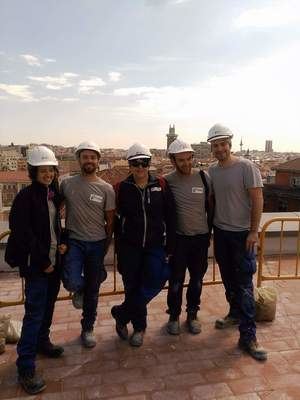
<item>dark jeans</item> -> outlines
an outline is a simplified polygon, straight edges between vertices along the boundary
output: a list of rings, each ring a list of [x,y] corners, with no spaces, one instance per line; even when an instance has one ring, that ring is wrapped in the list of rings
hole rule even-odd
[[[190,236],[176,234],[176,244],[174,253],[170,260],[171,276],[169,280],[169,286],[167,298],[168,310],[167,312],[175,319],[179,316],[181,312],[183,287],[185,279],[186,270],[188,269],[190,278],[186,295],[187,304],[186,309],[187,313],[196,316],[197,312],[199,309],[203,282],[203,278],[207,270],[208,265],[207,258],[208,256],[209,234],[202,234]]]
[[[253,291],[253,283],[252,281],[253,275],[256,271],[256,267],[255,254],[246,252],[246,240],[249,232],[245,231],[239,232],[227,231],[214,227],[214,248],[216,260],[218,264],[225,289],[226,298],[230,306],[229,314],[234,317],[240,318],[240,323],[239,327],[241,340],[248,342],[256,337],[255,312],[255,303]]]
[[[16,362],[19,373],[30,370],[31,371],[35,370],[35,360],[38,346],[41,345],[49,340],[50,328],[52,321],[55,303],[59,291],[60,283],[60,273],[56,271],[49,274],[43,273],[25,277],[25,313],[23,321],[21,336],[17,346],[18,357]]]
[[[63,271],[63,283],[65,288],[70,292],[83,291],[83,310],[81,323],[83,331],[89,331],[93,329],[97,314],[97,310],[99,290],[103,275],[104,269],[103,263],[105,246],[105,240],[93,242],[70,239],[68,243],[68,250],[65,256]]]
[[[169,276],[169,267],[165,260],[165,250],[161,247],[159,248],[145,249],[132,246],[125,243],[120,243],[118,250],[118,269],[122,277],[125,294],[124,302],[116,308],[117,315],[123,325],[131,322],[135,331],[145,331],[147,324],[147,305],[163,288]]]

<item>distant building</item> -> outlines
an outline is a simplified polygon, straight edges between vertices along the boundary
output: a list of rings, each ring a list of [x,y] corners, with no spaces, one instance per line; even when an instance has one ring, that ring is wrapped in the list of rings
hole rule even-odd
[[[273,168],[275,171],[275,183],[269,184],[265,184],[264,189],[264,199],[265,203],[264,208],[264,212],[275,212],[296,211],[300,211],[300,158],[298,158],[283,163]]]
[[[197,144],[191,144],[191,146],[193,149],[195,153],[194,152],[194,157],[200,160],[206,160],[211,158],[211,144],[206,142],[201,142]]]
[[[13,147],[6,149],[1,149],[0,156],[0,170],[5,171],[14,171],[18,169],[18,159],[23,158],[20,152],[19,152]]]
[[[0,184],[1,188],[0,192],[2,192],[2,206],[7,207],[11,206],[14,199],[17,193],[23,188],[27,186],[31,182],[27,171],[0,171]]]
[[[167,149],[168,149],[170,145],[173,141],[177,139],[178,135],[175,134],[175,125],[169,125],[169,133],[165,136],[167,136]]]
[[[265,152],[270,153],[274,152],[273,151],[272,142],[272,140],[266,140],[265,143]]]

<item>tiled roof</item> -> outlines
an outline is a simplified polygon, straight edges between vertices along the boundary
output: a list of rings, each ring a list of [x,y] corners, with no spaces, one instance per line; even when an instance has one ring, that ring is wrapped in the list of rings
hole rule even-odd
[[[0,184],[3,183],[26,183],[30,182],[30,178],[28,176],[28,172],[24,170],[19,170],[21,171],[0,171]]]
[[[273,168],[274,169],[277,171],[287,171],[300,172],[300,158],[295,158],[297,159],[290,160],[288,161],[278,165]]]

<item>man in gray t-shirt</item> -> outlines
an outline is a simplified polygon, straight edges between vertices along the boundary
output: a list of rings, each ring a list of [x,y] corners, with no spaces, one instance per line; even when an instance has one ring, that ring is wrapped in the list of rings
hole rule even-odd
[[[103,265],[103,260],[112,236],[115,205],[115,195],[112,186],[100,179],[96,174],[100,158],[100,151],[97,145],[92,142],[83,142],[77,147],[76,154],[81,170],[81,174],[64,180],[61,184],[61,194],[65,201],[66,213],[66,228],[68,235],[68,251],[65,257],[63,273],[63,282],[66,289],[73,293],[72,301],[75,307],[83,309],[81,324],[82,328],[81,336],[82,344],[86,347],[95,347],[96,341],[92,331],[97,314],[98,296],[100,284],[106,277],[106,272]]]
[[[187,325],[191,333],[196,334],[200,333],[201,327],[197,317],[197,313],[199,309],[203,278],[207,268],[207,257],[210,233],[210,229],[208,225],[207,213],[209,188],[210,184],[208,175],[202,171],[194,171],[192,168],[193,156],[194,151],[190,145],[178,139],[169,145],[168,153],[175,170],[165,177],[175,198],[177,218],[176,229],[176,240],[174,253],[170,259],[171,269],[171,275],[169,281],[169,286],[167,299],[168,305],[169,320],[167,326],[168,333],[177,336],[180,332],[179,316],[181,312],[183,287],[185,278],[187,268],[190,276],[186,297]]]
[[[263,207],[262,184],[260,173],[256,165],[246,159],[236,157],[231,154],[231,142],[232,134],[230,130],[222,125],[216,124],[209,131],[208,140],[211,144],[212,151],[218,162],[212,165],[208,170],[211,180],[215,202],[214,225],[214,246],[215,256],[219,266],[226,295],[230,308],[228,315],[224,318],[217,320],[215,325],[219,330],[238,323],[240,333],[239,346],[257,360],[263,361],[267,359],[267,353],[258,344],[256,339],[255,306],[252,277],[256,270],[256,264],[254,252],[254,247],[258,240],[258,229]]]

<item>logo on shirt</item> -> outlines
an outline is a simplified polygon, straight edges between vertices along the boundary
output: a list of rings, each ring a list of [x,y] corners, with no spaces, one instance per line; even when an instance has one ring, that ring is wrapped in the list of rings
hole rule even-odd
[[[203,194],[203,188],[201,187],[192,187],[192,193],[197,194]]]
[[[153,192],[157,191],[161,191],[162,190],[161,187],[155,187],[151,188],[152,193]]]
[[[102,196],[95,194],[91,194],[89,199],[94,202],[101,203],[103,202],[103,196]]]

